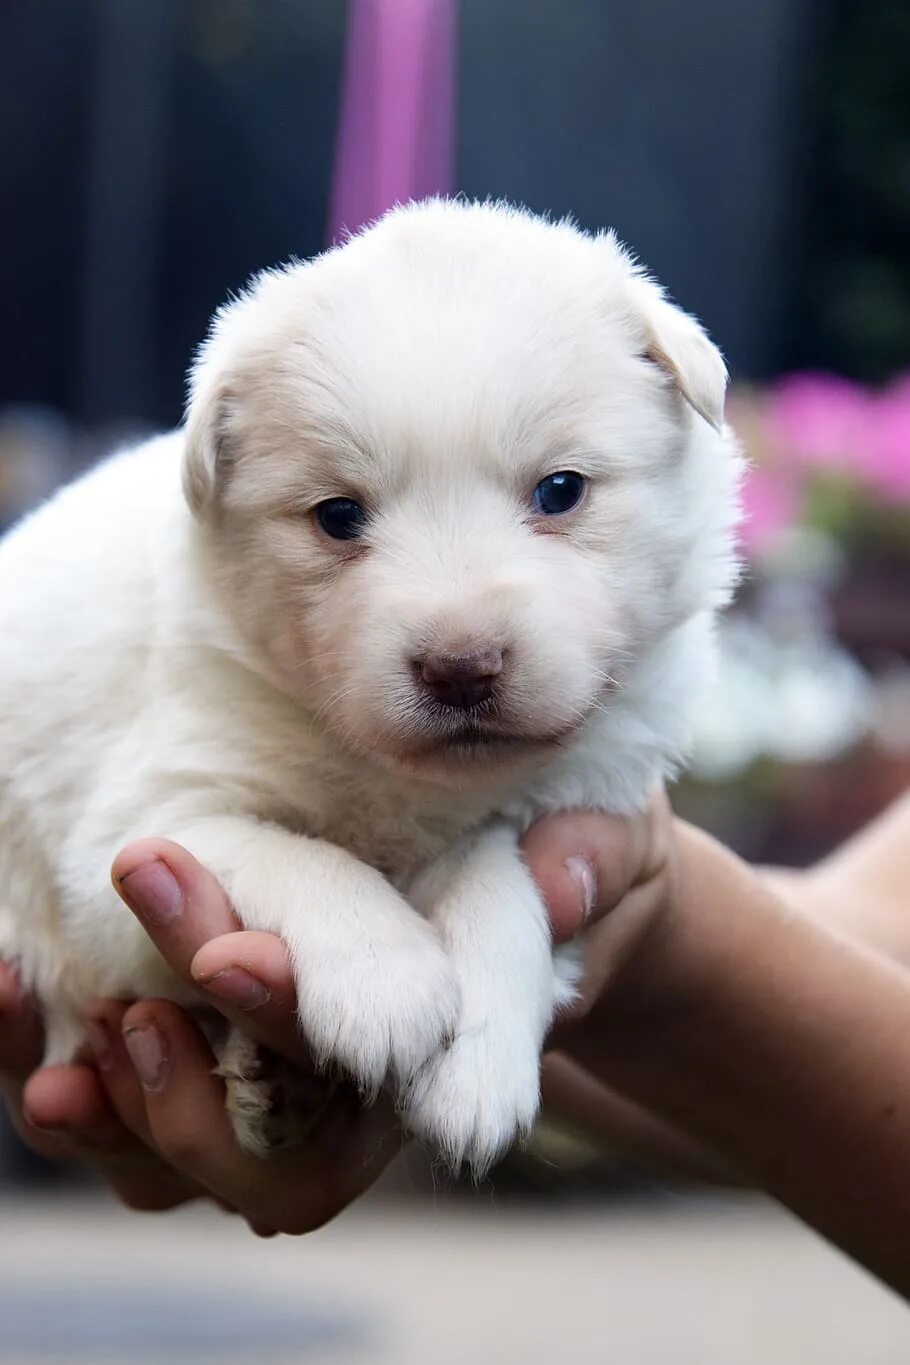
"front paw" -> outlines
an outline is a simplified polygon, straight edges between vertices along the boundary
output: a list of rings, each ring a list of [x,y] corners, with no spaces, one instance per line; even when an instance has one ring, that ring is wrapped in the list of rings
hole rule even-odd
[[[300,964],[297,982],[300,1026],[320,1065],[337,1065],[355,1080],[367,1098],[373,1098],[390,1079],[398,1090],[405,1088],[433,1054],[446,1047],[455,1033],[460,1007],[460,990],[451,966],[432,928],[417,920],[407,940],[391,944],[372,941],[359,944],[345,953],[325,954]]]
[[[258,1044],[235,1028],[231,1028],[215,1047],[218,1064],[213,1072],[224,1080],[226,1108],[239,1146],[251,1155],[264,1158],[279,1150],[300,1147],[324,1113],[336,1090],[335,1083],[311,1076],[287,1060]]]
[[[517,1138],[529,1135],[539,1108],[539,1054],[533,1040],[519,1036],[519,1031],[486,1025],[460,1034],[450,1049],[432,1058],[413,1082],[406,1097],[403,1116],[406,1127],[442,1155],[456,1173],[466,1161],[477,1178],[483,1176]]]

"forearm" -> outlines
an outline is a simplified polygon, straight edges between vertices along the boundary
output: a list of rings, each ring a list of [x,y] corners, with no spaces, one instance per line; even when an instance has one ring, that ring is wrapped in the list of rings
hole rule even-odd
[[[574,1054],[607,1082],[708,1146],[903,1293],[910,1295],[910,981],[902,969],[785,907],[750,869],[690,827],[679,825],[674,903],[601,1000],[599,1021],[573,1029],[569,1042]]]
[[[667,1178],[731,1185],[742,1184],[740,1178],[701,1143],[688,1137],[679,1129],[601,1081],[589,1070],[564,1053],[552,1052],[545,1058],[541,1076],[541,1088],[545,1112],[557,1120],[561,1126],[592,1142],[614,1157],[641,1169]]]
[[[804,871],[765,868],[762,874],[768,885],[796,908],[855,937],[900,962],[910,963],[910,794],[906,795],[822,862]]]

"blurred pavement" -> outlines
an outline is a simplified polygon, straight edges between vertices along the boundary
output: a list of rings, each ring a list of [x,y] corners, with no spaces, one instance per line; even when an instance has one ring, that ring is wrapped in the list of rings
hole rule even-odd
[[[669,1192],[580,1211],[498,1207],[488,1193],[472,1208],[451,1200],[401,1203],[376,1195],[309,1239],[259,1241],[232,1219],[199,1207],[156,1218],[128,1213],[99,1197],[66,1193],[29,1199],[0,1193],[0,1360],[6,1365],[66,1360],[67,1365],[219,1361],[219,1365],[347,1365],[539,1365],[893,1365],[910,1359],[910,1316],[903,1305],[783,1213],[759,1200],[691,1197]]]

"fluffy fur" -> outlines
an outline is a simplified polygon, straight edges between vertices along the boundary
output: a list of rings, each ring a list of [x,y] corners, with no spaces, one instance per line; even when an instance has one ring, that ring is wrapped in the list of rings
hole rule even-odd
[[[536,1116],[539,1052],[555,1008],[571,994],[572,964],[551,951],[543,905],[517,850],[521,832],[538,813],[577,805],[629,812],[684,758],[693,711],[712,662],[712,617],[731,593],[738,451],[723,421],[724,363],[697,324],[673,306],[610,234],[593,237],[503,206],[434,202],[397,210],[334,252],[263,275],[218,314],[194,368],[186,428],[110,459],[28,518],[0,545],[0,956],[15,960],[46,1011],[48,1061],[69,1060],[81,1042],[84,1005],[100,995],[189,997],[109,886],[111,858],[130,838],[158,833],[183,843],[222,881],[244,925],[281,934],[296,966],[301,1026],[321,1060],[340,1066],[369,1093],[391,1083],[410,1127],[451,1160],[484,1168]],[[429,704],[414,667],[427,653],[495,647],[506,659],[493,702],[479,718]],[[531,494],[543,476],[570,468],[589,480],[581,506],[560,517],[535,515]],[[360,541],[332,541],[312,516],[318,501],[355,497],[369,513]],[[252,1148],[262,1147],[260,1099],[246,1091],[235,1102],[237,1133]],[[242,1088],[245,1048],[234,1039],[225,1071]]]

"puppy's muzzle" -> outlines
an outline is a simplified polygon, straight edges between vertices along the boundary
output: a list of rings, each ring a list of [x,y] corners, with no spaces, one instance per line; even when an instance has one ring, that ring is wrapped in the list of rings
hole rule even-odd
[[[415,661],[415,668],[419,684],[429,698],[439,706],[465,711],[478,707],[492,698],[503,669],[503,657],[501,649],[489,647],[465,653],[435,653]]]

